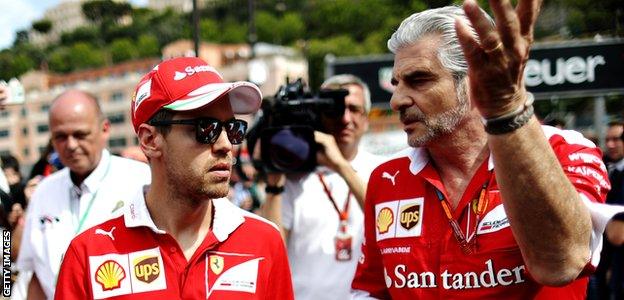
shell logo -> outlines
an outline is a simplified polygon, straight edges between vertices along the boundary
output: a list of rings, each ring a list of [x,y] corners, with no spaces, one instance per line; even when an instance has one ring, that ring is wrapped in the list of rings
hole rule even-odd
[[[95,276],[96,276],[95,281],[99,283],[104,291],[113,290],[119,288],[122,280],[126,277],[126,272],[120,264],[113,260],[108,260],[103,263],[97,268]]]
[[[393,212],[390,208],[386,207],[379,211],[378,215],[376,219],[377,227],[378,232],[381,234],[387,233],[388,232],[390,227],[394,222],[394,214]]]

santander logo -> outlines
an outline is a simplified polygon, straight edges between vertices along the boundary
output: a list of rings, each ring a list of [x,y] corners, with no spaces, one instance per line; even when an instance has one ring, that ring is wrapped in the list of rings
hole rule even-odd
[[[176,81],[178,81],[195,74],[201,72],[212,72],[216,74],[220,77],[221,77],[217,71],[217,70],[210,66],[206,65],[201,65],[199,66],[188,66],[182,71],[184,72],[176,71],[175,70],[174,79]]]

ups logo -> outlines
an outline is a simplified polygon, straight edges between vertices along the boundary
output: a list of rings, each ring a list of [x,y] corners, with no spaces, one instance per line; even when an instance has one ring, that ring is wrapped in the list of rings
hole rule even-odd
[[[420,204],[411,204],[402,207],[400,214],[400,225],[407,230],[411,229],[419,223],[420,217],[419,213],[420,213]]]
[[[160,274],[160,267],[158,257],[154,256],[145,258],[144,257],[136,259],[134,265],[135,276],[137,279],[146,283],[150,283],[157,279]]]

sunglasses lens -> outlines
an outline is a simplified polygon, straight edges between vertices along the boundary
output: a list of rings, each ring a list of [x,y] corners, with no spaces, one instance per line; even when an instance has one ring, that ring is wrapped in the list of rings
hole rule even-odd
[[[226,132],[231,143],[237,145],[242,143],[244,139],[247,128],[247,123],[244,121],[235,119],[225,124],[226,128]]]
[[[215,120],[203,119],[197,123],[196,134],[197,141],[201,143],[207,144],[211,144],[215,142],[219,135],[221,131],[221,127],[219,122]]]
[[[213,119],[200,119],[197,125],[197,129],[196,138],[198,142],[206,144],[211,144],[215,143],[221,133],[222,126],[225,126],[226,133],[231,144],[239,145],[243,142],[247,128],[247,124],[245,121],[236,119],[229,121],[223,122]]]

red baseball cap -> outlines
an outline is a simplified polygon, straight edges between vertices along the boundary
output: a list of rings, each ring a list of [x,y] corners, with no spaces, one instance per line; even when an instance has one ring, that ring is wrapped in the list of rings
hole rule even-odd
[[[167,60],[162,62],[155,67],[141,79],[135,90],[131,105],[131,115],[135,132],[137,132],[140,124],[145,123],[158,111],[162,108],[178,111],[187,111],[203,107],[227,94],[234,114],[248,114],[257,111],[261,105],[262,95],[257,86],[252,83],[243,81],[233,82],[224,82],[222,77],[215,68],[211,67],[204,60],[194,57],[181,57]]]

